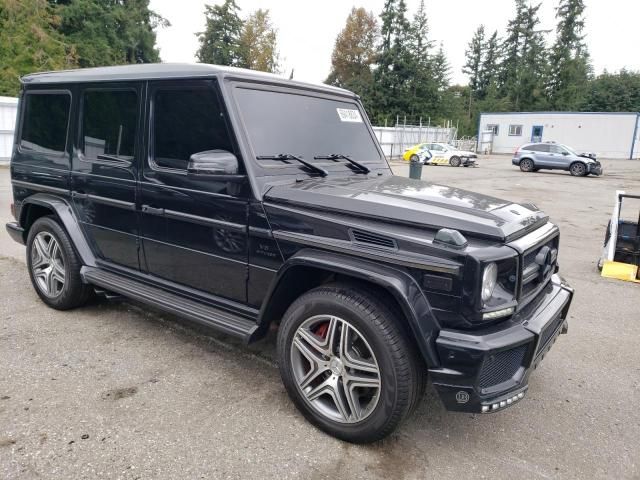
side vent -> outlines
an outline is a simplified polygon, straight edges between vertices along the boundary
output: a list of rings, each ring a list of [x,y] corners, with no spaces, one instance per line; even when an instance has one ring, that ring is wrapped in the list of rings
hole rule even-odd
[[[350,229],[350,235],[353,243],[381,248],[397,250],[397,245],[394,239],[377,234],[360,230]]]

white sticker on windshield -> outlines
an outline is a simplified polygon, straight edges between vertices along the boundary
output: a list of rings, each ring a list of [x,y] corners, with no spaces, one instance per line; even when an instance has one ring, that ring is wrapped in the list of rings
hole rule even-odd
[[[359,111],[355,109],[336,108],[339,117],[342,122],[351,122],[362,123],[362,118]]]

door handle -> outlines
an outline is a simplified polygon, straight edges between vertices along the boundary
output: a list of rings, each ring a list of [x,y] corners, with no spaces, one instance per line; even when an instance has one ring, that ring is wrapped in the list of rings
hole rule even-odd
[[[162,216],[164,215],[165,211],[163,208],[159,208],[148,205],[144,204],[146,205],[142,205],[142,211],[151,215],[155,215]]]
[[[90,196],[89,195],[81,191],[73,191],[72,193],[72,197],[76,199],[86,199]]]

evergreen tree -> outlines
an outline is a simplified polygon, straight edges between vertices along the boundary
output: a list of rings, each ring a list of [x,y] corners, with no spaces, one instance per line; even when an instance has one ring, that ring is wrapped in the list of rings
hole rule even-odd
[[[414,123],[418,117],[427,117],[439,108],[438,86],[432,73],[433,60],[432,56],[433,42],[429,37],[429,27],[424,0],[421,1],[410,28],[409,49],[411,67],[413,74],[409,81],[409,88],[411,96],[409,114]]]
[[[449,87],[451,68],[445,53],[443,44],[441,43],[437,52],[433,58],[432,66],[433,64],[433,75],[438,91],[442,92]]]
[[[466,60],[461,71],[469,76],[469,86],[471,90],[471,94],[473,98],[478,99],[482,97],[483,72],[485,49],[485,30],[484,25],[480,25],[475,32],[465,52]]]
[[[623,69],[618,73],[611,73],[605,72],[589,82],[584,105],[584,111],[601,111],[640,112],[640,72],[634,72]]]
[[[56,30],[60,20],[51,5],[45,0],[1,0],[0,5],[0,95],[16,96],[20,90],[19,77],[28,73],[39,71],[73,68],[77,65],[77,58],[75,48]]]
[[[243,25],[241,34],[239,40],[239,54],[240,56],[239,65],[245,68],[274,73],[278,72],[279,57],[277,49],[277,33],[271,22],[269,14],[269,10],[258,9],[250,15]]]
[[[199,62],[231,66],[239,66],[242,62],[242,58],[240,42],[240,38],[242,31],[243,23],[238,14],[239,8],[234,0],[225,0],[222,5],[205,5],[206,26],[205,31],[197,34],[200,45],[196,55]]]
[[[488,95],[497,96],[497,87],[500,58],[499,42],[498,37],[498,33],[496,30],[489,39],[484,47],[485,53],[483,61],[480,70],[480,78],[478,84],[478,93],[480,99],[485,99]]]
[[[55,5],[60,20],[57,30],[65,37],[66,41],[74,45],[77,52],[79,66],[86,67],[138,63],[159,62],[159,51],[155,47],[157,28],[169,25],[168,21],[149,9],[149,0],[104,1],[100,0],[51,0],[51,4]]]
[[[499,92],[502,97],[507,97],[513,110],[534,110],[541,107],[545,102],[544,82],[546,70],[546,47],[543,32],[537,29],[540,22],[538,14],[540,5],[527,5],[524,0],[515,0],[516,8],[516,16],[508,22],[507,35],[503,44],[499,78]]]
[[[373,108],[373,116],[380,122],[384,122],[384,118],[394,119],[399,115],[405,115],[410,108],[409,81],[413,74],[412,69],[412,56],[409,48],[411,30],[410,25],[406,17],[406,5],[404,0],[386,0],[381,17],[382,22],[381,33],[382,39],[378,64],[374,77],[376,84],[375,94],[372,100]]]
[[[556,15],[558,22],[556,32],[556,39],[550,54],[550,73],[547,85],[549,99],[552,107],[558,110],[578,110],[583,104],[586,97],[590,72],[589,55],[584,40],[583,30],[585,26],[584,15],[585,6],[583,0],[561,0]]]

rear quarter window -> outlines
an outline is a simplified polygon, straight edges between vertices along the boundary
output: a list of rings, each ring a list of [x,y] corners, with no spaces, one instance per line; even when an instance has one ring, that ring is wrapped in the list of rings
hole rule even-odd
[[[60,153],[65,152],[71,100],[69,93],[26,93],[23,99],[25,105],[19,146],[23,149],[43,153]]]

